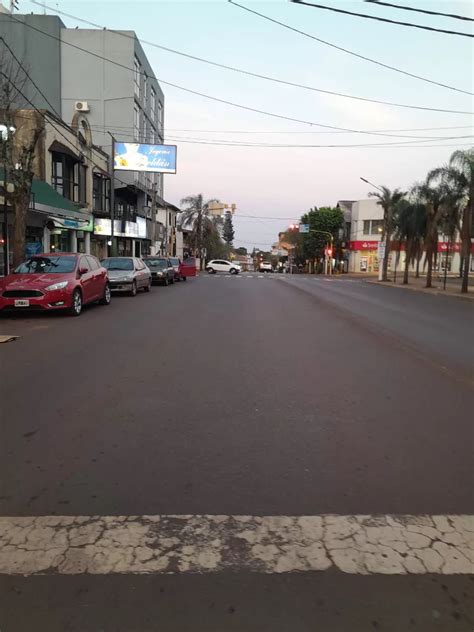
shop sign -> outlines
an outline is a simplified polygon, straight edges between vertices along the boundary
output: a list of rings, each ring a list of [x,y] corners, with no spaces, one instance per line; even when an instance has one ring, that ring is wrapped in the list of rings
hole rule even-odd
[[[379,241],[372,241],[365,240],[361,241],[349,241],[349,249],[359,251],[362,250],[377,250],[380,243]]]
[[[141,239],[146,239],[146,219],[137,216],[137,222],[126,221],[124,227],[120,220],[114,220],[114,236],[121,237],[127,237]],[[106,218],[94,218],[94,234],[106,236],[111,236],[111,220]],[[123,226],[125,230],[122,230]]]
[[[53,223],[55,228],[59,229],[80,230],[90,232],[92,232],[93,228],[93,220],[92,216],[88,219],[60,218],[54,216],[50,218]]]

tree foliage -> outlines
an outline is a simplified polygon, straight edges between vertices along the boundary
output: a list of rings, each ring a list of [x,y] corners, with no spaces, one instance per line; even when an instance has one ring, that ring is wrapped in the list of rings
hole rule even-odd
[[[321,259],[324,255],[324,250],[329,240],[330,242],[328,233],[332,235],[334,247],[338,247],[339,236],[344,225],[344,215],[342,210],[338,208],[328,207],[324,207],[318,208],[314,207],[301,217],[301,224],[309,224],[310,233],[301,233],[302,251],[303,256],[307,259]]]
[[[233,227],[232,214],[226,211],[223,226],[223,239],[226,244],[230,247],[232,247],[235,234],[235,232]]]

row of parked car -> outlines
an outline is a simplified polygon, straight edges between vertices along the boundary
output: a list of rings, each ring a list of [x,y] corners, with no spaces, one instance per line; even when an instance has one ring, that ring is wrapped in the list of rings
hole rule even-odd
[[[160,256],[136,257],[110,257],[101,261],[92,255],[77,253],[49,253],[31,256],[13,272],[0,280],[0,313],[8,311],[30,311],[63,310],[74,316],[79,316],[84,305],[95,301],[108,306],[113,292],[125,292],[135,297],[139,289],[149,293],[153,284],[169,285],[196,275],[196,260],[190,257],[184,260]]]

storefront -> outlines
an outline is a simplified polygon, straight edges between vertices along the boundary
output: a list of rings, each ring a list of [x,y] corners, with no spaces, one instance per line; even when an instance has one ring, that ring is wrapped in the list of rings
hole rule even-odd
[[[379,268],[378,249],[379,241],[361,240],[363,241],[350,241],[348,245],[350,250],[349,259],[349,271],[371,274],[372,273],[377,273]]]
[[[135,222],[129,221],[114,220],[114,238],[116,238],[117,256],[133,256],[140,257],[149,254],[151,242],[147,234],[147,219],[137,216]],[[108,218],[96,218],[94,220],[94,229],[91,244],[91,253],[100,258],[107,257],[110,252],[111,240],[111,220]]]
[[[27,219],[26,246],[27,253],[33,254],[39,247],[40,242],[42,252],[90,252],[90,235],[93,229],[93,222],[92,215],[88,213],[86,209],[82,209],[62,196],[50,185],[46,182],[34,179],[32,184],[31,195],[31,204]]]

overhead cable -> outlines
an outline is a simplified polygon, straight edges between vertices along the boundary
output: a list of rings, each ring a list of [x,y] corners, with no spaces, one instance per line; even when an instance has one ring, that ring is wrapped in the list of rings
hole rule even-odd
[[[313,3],[302,0],[290,0],[291,3],[306,6],[317,9],[325,10],[342,14],[354,16],[366,19],[369,19],[387,23],[425,30],[438,33],[473,38],[473,34],[454,31],[446,29],[441,29],[433,27],[411,23],[403,22],[386,18],[359,13]]]
[[[275,24],[325,45],[363,60],[404,75],[413,78],[457,92],[473,96],[473,92],[459,88],[427,78],[373,59],[327,41],[275,19],[247,7],[238,3],[233,0],[226,0],[231,4],[239,8]]]
[[[421,13],[434,16],[445,17],[465,21],[469,21],[474,22],[474,19],[469,17],[456,14],[445,13],[403,5],[400,5],[382,1],[380,0],[363,0],[368,3],[379,5],[414,12]]]
[[[327,94],[334,96],[366,102],[370,102],[393,107],[457,114],[474,114],[474,112],[470,111],[448,109],[400,103],[365,97],[338,92],[312,86],[289,81],[279,78],[224,64],[174,49],[146,40],[139,38],[140,43],[146,45],[212,66],[236,73],[295,88]],[[63,15],[82,23],[104,30],[105,27],[91,21],[83,19],[55,8],[56,13]],[[118,36],[134,40],[135,36],[129,33],[120,31],[109,31]]]

